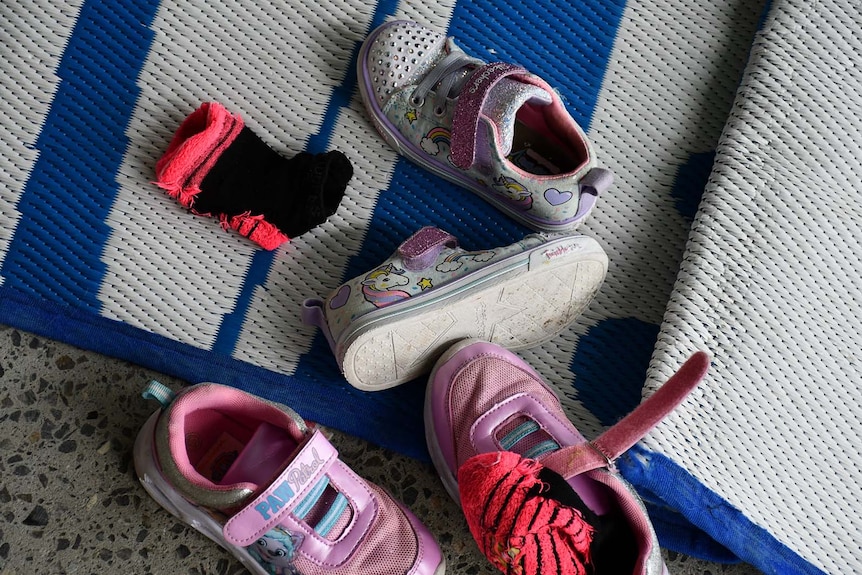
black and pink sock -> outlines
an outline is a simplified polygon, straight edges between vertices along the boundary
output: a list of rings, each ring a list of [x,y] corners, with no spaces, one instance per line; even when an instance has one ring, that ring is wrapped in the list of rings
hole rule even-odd
[[[320,224],[336,211],[353,171],[350,161],[341,152],[335,151],[320,154],[300,153],[288,159],[275,152],[247,127],[239,115],[233,115],[217,102],[203,104],[181,124],[165,153],[156,164],[156,183],[195,214],[216,217],[222,224],[270,250]]]

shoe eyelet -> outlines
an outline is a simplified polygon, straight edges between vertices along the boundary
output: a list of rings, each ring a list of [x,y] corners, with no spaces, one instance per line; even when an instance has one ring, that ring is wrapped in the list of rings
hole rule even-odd
[[[445,113],[445,109],[440,106],[436,106],[433,111],[434,115],[438,117],[442,117]]]
[[[424,104],[425,100],[424,98],[420,98],[414,95],[410,97],[410,102],[414,107],[421,108]]]

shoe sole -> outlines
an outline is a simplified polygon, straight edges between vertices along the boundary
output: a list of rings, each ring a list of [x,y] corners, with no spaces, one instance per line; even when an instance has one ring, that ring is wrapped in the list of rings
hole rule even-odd
[[[392,23],[386,23],[371,32],[362,46],[358,57],[357,66],[358,83],[362,101],[377,131],[396,152],[430,172],[474,193],[511,218],[535,230],[554,232],[564,232],[574,230],[589,216],[592,206],[568,220],[559,223],[531,218],[529,214],[508,205],[505,200],[489,192],[477,182],[465,176],[444,164],[432,160],[419,148],[402,136],[377,105],[369,77],[364,65],[371,45],[382,30]]]
[[[481,269],[433,292],[424,299],[419,297],[367,314],[342,335],[337,347],[341,352],[338,362],[347,381],[361,390],[377,391],[407,382],[429,371],[442,352],[460,339],[477,338],[514,350],[524,349],[544,343],[562,331],[582,313],[602,285],[607,271],[608,258],[598,243],[585,235],[554,240]],[[571,250],[565,255],[548,259],[548,254],[561,249]]]

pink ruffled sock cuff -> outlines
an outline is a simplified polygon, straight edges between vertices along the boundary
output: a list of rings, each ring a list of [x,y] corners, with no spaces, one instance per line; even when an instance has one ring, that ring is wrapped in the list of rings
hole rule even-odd
[[[230,146],[245,126],[240,115],[233,115],[219,103],[209,102],[203,104],[183,121],[172,139],[166,152],[156,163],[156,184],[188,209],[194,208],[194,197],[201,192],[200,185],[205,176],[218,160],[222,152]]]

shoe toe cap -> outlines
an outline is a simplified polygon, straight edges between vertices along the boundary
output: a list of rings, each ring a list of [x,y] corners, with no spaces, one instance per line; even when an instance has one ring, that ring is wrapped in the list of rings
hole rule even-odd
[[[403,88],[417,83],[443,54],[447,38],[438,32],[413,22],[405,21],[394,21],[383,25],[369,36],[365,60],[361,64],[377,105],[382,109],[390,97]]]

